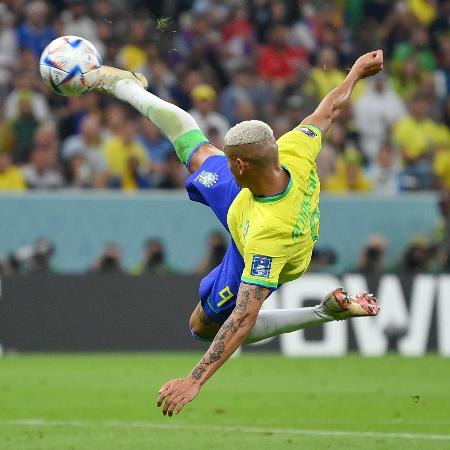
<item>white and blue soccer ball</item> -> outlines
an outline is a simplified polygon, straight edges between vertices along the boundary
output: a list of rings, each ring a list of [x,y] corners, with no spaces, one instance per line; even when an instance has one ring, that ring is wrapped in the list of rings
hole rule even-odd
[[[92,43],[85,39],[77,36],[62,36],[52,41],[43,52],[40,59],[40,73],[43,80],[49,87],[52,90],[58,94],[65,96],[79,96],[93,88],[99,76],[99,70],[102,64],[102,60],[100,54]]]

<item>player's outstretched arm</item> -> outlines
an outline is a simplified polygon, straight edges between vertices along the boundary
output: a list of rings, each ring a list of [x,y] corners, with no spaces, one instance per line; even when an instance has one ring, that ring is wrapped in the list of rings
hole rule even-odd
[[[350,99],[353,90],[358,81],[364,78],[374,75],[383,69],[383,50],[376,50],[363,55],[355,62],[345,80],[338,86],[334,89],[324,98],[316,109],[313,114],[304,119],[302,123],[315,125],[321,129],[325,134],[339,114],[341,109],[347,105]]]
[[[187,378],[172,380],[163,385],[159,392],[158,407],[164,403],[163,414],[171,416],[174,412],[179,413],[185,405],[197,396],[203,384],[222,366],[244,341],[256,322],[261,306],[270,293],[269,289],[241,282],[235,308],[227,320],[223,324],[206,353]]]

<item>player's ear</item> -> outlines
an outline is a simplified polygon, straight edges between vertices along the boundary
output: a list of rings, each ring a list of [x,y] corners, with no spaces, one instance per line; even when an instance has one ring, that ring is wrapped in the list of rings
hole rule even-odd
[[[244,171],[245,173],[246,167],[247,165],[245,161],[238,157],[237,157],[236,161],[240,175],[243,175]]]

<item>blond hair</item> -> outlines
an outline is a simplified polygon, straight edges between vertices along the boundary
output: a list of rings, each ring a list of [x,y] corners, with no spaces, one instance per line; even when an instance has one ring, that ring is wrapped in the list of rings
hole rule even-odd
[[[254,144],[269,141],[274,139],[273,131],[269,125],[264,122],[257,120],[242,121],[229,129],[225,136],[225,146],[235,146],[249,144]]]

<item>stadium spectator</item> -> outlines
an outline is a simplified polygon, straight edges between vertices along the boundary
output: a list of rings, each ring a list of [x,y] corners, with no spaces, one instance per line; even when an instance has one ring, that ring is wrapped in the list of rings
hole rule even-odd
[[[176,49],[177,63],[189,63],[200,66],[209,71],[215,72],[217,74],[222,74],[223,70],[222,64],[218,57],[219,49],[221,42],[221,36],[217,28],[213,28],[210,14],[207,12],[194,11],[190,14],[186,13],[180,17],[179,28],[174,40],[174,48]]]
[[[64,0],[67,5],[67,9],[62,12],[60,19],[62,22],[62,33],[65,35],[81,36],[93,43],[101,55],[103,55],[105,51],[103,43],[98,39],[96,24],[93,18],[89,17],[87,13],[86,2],[83,0]]]
[[[25,21],[17,27],[17,37],[18,43],[21,48],[27,48],[32,50],[37,60],[40,58],[42,52],[51,41],[57,37],[54,29],[48,24],[48,8],[46,3],[41,0],[34,0],[25,5]]]
[[[435,234],[436,258],[434,271],[443,271],[449,273],[450,271],[450,190],[445,190],[441,192],[439,202],[440,217]]]
[[[442,108],[443,104],[442,99],[438,91],[437,81],[436,77],[429,73],[424,73],[421,80],[420,84],[417,89],[417,95],[422,95],[428,98],[429,104],[429,110],[427,116],[431,119],[436,122],[440,122],[442,117]]]
[[[90,271],[101,273],[120,273],[124,272],[122,261],[122,253],[118,245],[114,243],[108,243],[103,251],[99,257],[95,261]]]
[[[0,148],[4,150],[8,150],[12,156],[15,163],[24,163],[28,161],[30,154],[30,150],[34,134],[39,124],[33,113],[32,106],[32,95],[30,91],[21,91],[18,97],[18,107],[17,116],[10,120],[5,121],[0,128],[2,136]]]
[[[38,129],[35,135],[31,152],[30,162],[23,167],[23,173],[28,189],[53,189],[62,187],[64,183],[61,172],[58,167],[58,137],[56,127],[51,123],[44,123]]]
[[[435,18],[437,13],[436,6],[437,2],[433,1],[421,0],[408,0],[406,4],[409,9],[414,15],[420,23],[428,27],[432,23]]]
[[[254,53],[255,39],[255,29],[249,18],[249,11],[244,4],[236,4],[233,9],[228,20],[225,23],[222,30],[222,40],[224,45],[223,56],[226,60],[225,65],[228,70],[232,70],[237,68],[248,61]]]
[[[429,100],[426,96],[417,94],[410,103],[410,114],[396,123],[393,130],[393,136],[394,142],[400,150],[404,167],[402,175],[402,188],[409,190],[417,190],[430,189],[432,185],[432,171],[430,162],[434,151],[439,149],[446,148],[450,145],[450,139],[449,130],[430,119],[426,116],[429,110]]]
[[[397,1],[395,2],[390,2],[392,5],[377,5],[378,12],[384,11],[382,13],[384,17],[381,23],[380,32],[381,39],[384,44],[384,48],[388,57],[392,57],[393,50],[398,43],[407,41],[411,33],[418,24],[417,18],[415,16],[404,2]],[[376,3],[387,3],[385,2],[377,2],[373,1],[371,6],[374,7]]]
[[[303,87],[304,91],[309,95],[313,97],[316,101],[320,101],[324,96],[344,80],[345,76],[344,72],[338,68],[338,59],[335,49],[328,47],[326,47],[321,49],[318,55],[316,66],[311,69],[307,81]]]
[[[145,51],[145,47],[148,34],[148,21],[143,17],[137,18],[137,17],[130,21],[129,27],[130,33],[124,46],[120,49],[119,56],[119,60],[121,65],[128,70],[135,71],[143,71],[147,63],[147,56]]]
[[[404,117],[407,112],[405,104],[396,92],[390,87],[389,82],[385,74],[380,74],[368,80],[366,92],[354,103],[354,113],[356,125],[360,135],[360,145],[363,152],[370,162],[375,161],[381,144],[387,139],[390,128],[397,121]]]
[[[121,128],[122,124],[126,121],[127,116],[127,112],[121,104],[116,103],[112,103],[107,106],[104,116],[105,124],[106,128],[111,135],[116,135],[120,133]]]
[[[144,70],[148,77],[150,85],[150,89],[152,93],[165,100],[170,101],[172,100],[172,90],[177,81],[176,79],[165,63],[161,60],[156,60],[147,66],[148,71]]]
[[[416,93],[421,81],[423,75],[420,69],[418,62],[414,55],[413,55],[403,61],[392,73],[393,86],[396,91],[405,101],[409,101]]]
[[[315,246],[312,253],[311,260],[308,271],[313,272],[328,272],[337,261],[337,256],[334,250],[330,248],[324,248],[319,246]]]
[[[190,113],[197,122],[200,128],[201,129],[206,131],[211,128],[217,129],[220,140],[217,144],[221,147],[223,144],[224,137],[229,128],[229,124],[224,116],[223,116],[215,110],[217,94],[215,90],[212,86],[205,84],[200,84],[193,89],[191,95],[194,106]]]
[[[206,253],[198,265],[196,269],[196,273],[200,274],[204,274],[208,273],[216,267],[221,263],[225,254],[227,247],[227,243],[225,238],[223,234],[219,231],[215,231],[210,234],[208,238],[207,247]]]
[[[360,260],[356,271],[365,275],[366,276],[381,276],[385,270],[384,264],[384,260],[387,244],[385,238],[377,235],[374,235],[369,237],[366,244],[361,251]]]
[[[107,169],[110,174],[110,186],[120,188],[126,190],[147,189],[150,185],[149,180],[150,160],[144,147],[137,142],[136,125],[134,120],[127,118],[122,123],[118,124],[119,133],[108,139],[103,145],[103,150],[106,161],[106,165]]]
[[[178,78],[178,83],[177,83],[171,87],[171,95],[175,103],[181,108],[185,110],[189,110],[192,109],[192,104],[191,93],[195,87],[205,82],[205,78],[202,72],[197,69],[188,68],[182,70]]]
[[[322,149],[319,154],[317,159],[318,173],[321,183],[326,184],[328,178],[333,175],[335,170],[336,160],[339,156],[343,154],[347,144],[346,133],[345,129],[342,123],[336,122],[328,134],[328,138],[324,143]]]
[[[388,159],[382,144],[393,141],[399,145],[391,129],[398,118],[402,116],[400,104],[421,95],[428,98],[429,106],[424,118],[449,125],[449,115],[441,107],[447,103],[450,91],[450,28],[448,20],[450,1],[429,2],[425,0],[344,2],[276,1],[235,2],[201,1],[164,4],[102,0],[88,3],[82,0],[59,0],[54,2],[10,1],[0,3],[0,98],[4,101],[5,119],[0,122],[0,149],[11,151],[15,161],[30,164],[30,141],[39,124],[52,118],[57,121],[61,140],[80,134],[83,117],[95,114],[109,137],[119,136],[124,119],[122,106],[91,93],[76,99],[59,97],[49,92],[39,79],[37,67],[41,51],[56,34],[79,34],[93,41],[103,55],[106,63],[141,70],[150,78],[150,89],[160,97],[174,102],[186,110],[203,110],[198,118],[204,131],[219,147],[228,125],[251,117],[268,121],[279,136],[288,126],[296,126],[316,105],[322,95],[345,76],[346,68],[359,54],[377,46],[385,50],[385,80],[363,85],[354,98],[354,109],[349,108],[336,134],[344,134],[338,150],[333,132],[324,141],[324,148],[319,158],[319,173],[325,177],[334,171],[335,160],[350,144],[357,146],[364,156],[362,163],[371,177],[381,158]],[[413,173],[410,161],[403,161],[403,167],[393,166],[407,173],[401,178],[403,189],[433,188],[446,184],[447,145],[433,142],[417,164],[426,168],[425,173]],[[148,170],[129,168],[133,187],[179,186],[185,173],[170,160],[155,161],[148,179]],[[67,173],[69,185],[99,187],[103,184],[85,182],[83,157],[74,155]],[[200,105],[191,98],[195,87],[205,84],[214,88],[214,95],[203,93],[204,103]],[[31,98],[32,117],[22,114],[27,98]],[[445,130],[440,126],[440,132],[430,139],[444,141]],[[114,176],[108,187],[122,186],[120,177]],[[11,122],[17,120],[17,133],[12,133]],[[148,147],[151,155],[151,147],[161,145],[156,140]],[[375,189],[381,193],[381,176]],[[216,99],[220,100],[220,114],[216,109]],[[67,161],[62,153],[58,153],[58,160]],[[221,119],[204,119],[217,114]],[[62,168],[54,166],[62,178]]]
[[[31,107],[33,116],[40,122],[50,119],[51,115],[47,100],[44,95],[34,89],[33,85],[34,79],[32,73],[18,73],[15,78],[15,87],[6,98],[4,109],[6,118],[13,119],[17,117],[19,112],[19,104],[21,99],[25,96],[30,97]]]
[[[12,72],[14,69],[17,51],[18,49],[16,34],[12,28],[13,22],[13,16],[6,5],[4,3],[0,3],[0,97],[3,97],[8,87]]]
[[[144,117],[139,119],[139,132],[137,140],[145,149],[151,162],[151,172],[150,176],[152,186],[157,186],[161,184],[164,175],[166,171],[168,158],[174,151],[173,145],[170,142],[166,137],[162,136],[157,127]]]
[[[81,121],[86,114],[83,103],[82,97],[69,97],[64,107],[58,115],[59,121],[58,126],[60,133],[61,139],[63,140],[78,133],[80,129],[80,125]]]
[[[431,266],[433,253],[430,241],[426,236],[416,236],[407,248],[399,265],[398,270],[409,274],[424,273],[429,271]]]
[[[307,66],[307,56],[305,51],[300,47],[291,46],[289,42],[290,36],[290,29],[282,25],[275,25],[268,31],[268,44],[261,46],[259,55],[258,66],[258,72],[261,77],[271,83],[273,87],[280,91],[289,86],[293,85],[301,69]]]
[[[448,35],[444,35],[440,40],[439,57],[439,68],[435,75],[437,86],[437,90],[441,98],[446,99],[450,94],[450,34]],[[450,4],[450,0],[448,3]]]
[[[53,271],[51,263],[55,248],[51,241],[45,238],[41,238],[32,244],[23,246],[12,252],[9,256],[9,265],[13,273],[49,272]]]
[[[324,190],[334,193],[352,193],[350,192],[366,193],[372,191],[372,185],[369,179],[364,174],[362,168],[362,156],[354,147],[348,147],[341,156],[336,159],[335,166],[335,173],[329,177],[324,184]]]
[[[167,189],[179,189],[185,187],[185,182],[189,174],[186,168],[180,164],[175,152],[172,152],[168,154],[162,180],[160,182],[157,186],[158,188]]]
[[[82,119],[80,129],[80,134],[73,135],[65,139],[62,145],[62,157],[68,165],[69,171],[69,184],[73,186],[84,187],[94,187],[103,188],[107,186],[107,177],[105,156],[102,149],[105,141],[105,134],[101,128],[99,119],[94,114],[89,114]]]
[[[255,116],[263,114],[267,104],[270,102],[272,94],[266,85],[259,80],[255,84],[255,75],[251,69],[247,66],[241,66],[232,73],[232,78],[230,84],[223,89],[220,100],[220,107],[221,111],[232,126],[239,121],[238,116],[239,105],[243,102],[252,104],[255,109]]]
[[[373,193],[385,195],[393,195],[399,192],[400,186],[399,172],[400,170],[400,162],[393,148],[385,142],[380,147],[377,155],[377,159],[368,170],[367,175],[373,186]]]
[[[171,272],[171,270],[167,264],[166,259],[166,255],[164,247],[161,241],[157,239],[149,239],[146,243],[144,253],[144,257],[142,262],[136,271],[136,274],[152,274],[163,275],[167,274]]]
[[[0,191],[22,191],[26,188],[26,184],[24,178],[20,169],[12,164],[11,156],[8,152],[0,151]]]
[[[421,71],[431,72],[436,69],[436,59],[429,45],[429,35],[427,31],[424,27],[417,26],[409,37],[409,39],[398,44],[394,50],[392,62],[394,66],[398,63],[402,63],[407,59],[413,56],[415,57]]]

